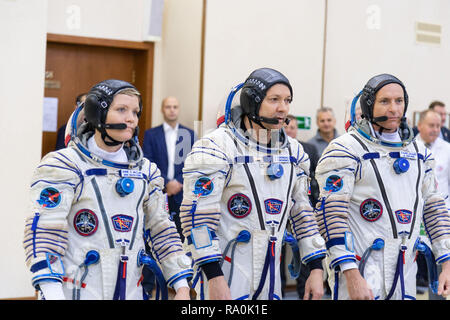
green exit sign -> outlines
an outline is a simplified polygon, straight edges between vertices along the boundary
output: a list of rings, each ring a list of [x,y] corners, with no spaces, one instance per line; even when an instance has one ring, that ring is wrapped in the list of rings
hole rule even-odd
[[[309,130],[311,127],[311,117],[305,116],[296,116],[298,125],[299,130],[300,129],[304,129]]]

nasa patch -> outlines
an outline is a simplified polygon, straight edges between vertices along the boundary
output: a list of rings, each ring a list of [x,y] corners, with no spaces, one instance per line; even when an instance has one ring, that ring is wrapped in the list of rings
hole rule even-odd
[[[408,224],[411,222],[412,212],[408,210],[404,209],[402,209],[395,211],[395,212],[397,220],[400,224]]]
[[[73,222],[75,230],[77,231],[77,233],[83,236],[90,236],[95,233],[98,227],[98,219],[95,213],[92,211],[88,209],[81,209],[75,214]]]
[[[374,199],[366,199],[361,203],[360,208],[360,213],[363,218],[368,221],[373,222],[377,220],[381,217],[383,210],[382,206],[380,202]]]
[[[56,189],[52,187],[48,187],[44,189],[43,189],[40,194],[40,198],[36,201],[44,208],[54,208],[60,204],[61,200],[61,192],[60,192]]]
[[[212,181],[209,177],[200,177],[195,183],[193,192],[198,196],[206,196],[210,194],[213,190],[214,189],[214,185]]]
[[[330,175],[326,180],[324,190],[330,192],[336,192],[342,189],[343,185],[342,177],[340,177],[336,175]]]
[[[231,215],[235,217],[236,218],[243,218],[247,216],[251,211],[251,202],[249,198],[245,195],[240,193],[238,193],[231,196],[228,202],[228,209]]]
[[[113,224],[114,229],[119,232],[129,232],[133,229],[132,228],[134,218],[130,216],[124,215],[119,215],[121,214],[111,217]]]
[[[278,199],[271,198],[264,201],[266,214],[267,213],[270,214],[280,214],[282,209],[283,201],[282,201]]]

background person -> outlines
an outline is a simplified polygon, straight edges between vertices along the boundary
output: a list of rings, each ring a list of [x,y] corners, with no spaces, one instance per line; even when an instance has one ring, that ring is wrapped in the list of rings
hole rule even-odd
[[[330,142],[332,140],[338,137],[337,131],[335,128],[336,124],[336,120],[332,109],[328,107],[322,107],[317,110],[316,118],[316,122],[318,127],[316,135],[312,138],[307,141],[309,143],[315,146],[318,152],[319,156],[321,155]]]

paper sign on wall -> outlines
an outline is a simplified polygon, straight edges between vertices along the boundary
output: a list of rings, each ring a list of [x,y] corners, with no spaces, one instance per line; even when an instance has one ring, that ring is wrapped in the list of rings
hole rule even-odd
[[[58,102],[58,98],[54,97],[44,97],[43,114],[43,131],[46,132],[56,132],[57,130],[57,122]]]

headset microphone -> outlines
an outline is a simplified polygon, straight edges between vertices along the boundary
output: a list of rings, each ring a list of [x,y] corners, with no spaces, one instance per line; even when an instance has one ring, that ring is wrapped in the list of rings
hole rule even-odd
[[[252,120],[254,120],[270,124],[274,124],[274,125],[279,123],[279,119],[277,118],[271,118],[259,116],[251,116]],[[287,124],[289,124],[290,120],[290,119],[287,118],[283,121]]]
[[[104,123],[103,128],[108,129],[113,129],[122,130],[127,128],[127,124],[123,123],[119,123],[115,124],[105,124]]]
[[[272,124],[277,124],[279,123],[279,119],[277,118],[269,118],[260,116],[258,117],[260,121],[265,123]]]
[[[372,120],[372,122],[383,122],[388,120],[388,117],[386,116],[381,116],[377,117],[374,117]]]

